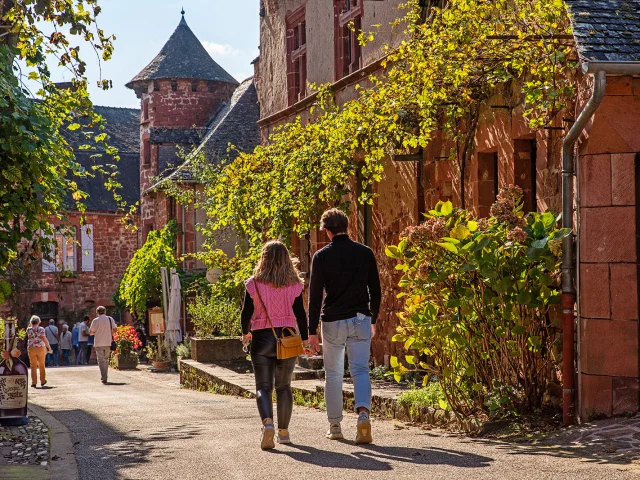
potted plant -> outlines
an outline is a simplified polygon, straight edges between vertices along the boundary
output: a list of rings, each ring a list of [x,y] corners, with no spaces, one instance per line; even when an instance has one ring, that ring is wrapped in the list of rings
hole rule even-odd
[[[129,325],[122,325],[117,327],[117,329],[113,336],[115,342],[117,347],[114,355],[115,361],[115,368],[123,370],[124,369],[136,369],[138,362],[138,357],[135,350],[141,346],[141,342],[134,327]]]
[[[167,349],[162,336],[157,336],[156,342],[150,341],[145,350],[147,354],[147,356],[152,362],[154,370],[160,372],[165,372],[170,370],[171,362],[170,352]]]
[[[187,308],[195,331],[195,337],[191,337],[191,359],[201,362],[209,362],[240,359],[246,357],[246,353],[242,349],[242,345],[240,341],[241,330],[240,319],[240,307],[235,300],[208,294],[202,294],[197,296]]]

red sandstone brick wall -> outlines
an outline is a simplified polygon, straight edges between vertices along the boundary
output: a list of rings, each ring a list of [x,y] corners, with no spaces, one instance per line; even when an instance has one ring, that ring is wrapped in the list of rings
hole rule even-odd
[[[582,141],[578,160],[579,176],[579,297],[580,301],[579,352],[580,411],[583,418],[604,415],[618,415],[637,411],[639,402],[638,385],[638,299],[636,240],[637,232],[636,215],[636,153],[640,151],[640,81],[623,78],[609,78],[605,97]],[[589,86],[582,86],[589,93]]]
[[[93,225],[94,272],[83,272],[81,259],[82,251],[79,244],[76,251],[77,278],[62,282],[56,273],[43,272],[40,262],[35,263],[32,276],[37,288],[23,293],[21,302],[28,307],[31,303],[44,301],[58,302],[59,320],[63,320],[63,308],[72,311],[81,311],[89,304],[113,306],[112,297],[129,262],[138,247],[137,233],[126,228],[122,221],[122,215],[90,213],[86,215],[87,223]],[[79,216],[73,213],[68,219],[71,225],[76,226],[77,240],[80,241],[80,231]],[[49,222],[57,226],[61,221],[52,217]],[[95,314],[95,310],[91,310],[90,315]],[[7,311],[7,304],[3,309]]]

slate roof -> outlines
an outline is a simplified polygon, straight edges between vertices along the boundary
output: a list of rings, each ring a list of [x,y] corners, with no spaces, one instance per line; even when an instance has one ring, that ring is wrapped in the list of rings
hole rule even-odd
[[[251,152],[261,141],[260,130],[257,123],[260,117],[257,93],[253,78],[249,78],[240,84],[233,94],[229,103],[224,105],[208,124],[206,135],[194,153],[204,150],[208,162],[219,163],[225,160],[231,161],[237,157],[237,152],[226,152],[230,142],[241,152]],[[186,181],[194,179],[189,172],[189,160],[187,160],[175,170],[164,172],[164,178],[159,183],[171,179],[179,179]],[[150,190],[154,188],[159,184],[155,184]]]
[[[139,200],[140,194],[139,180],[140,176],[140,138],[139,133],[140,109],[95,106],[94,110],[105,118],[105,131],[108,135],[108,144],[119,149],[120,160],[115,164],[120,174],[118,180],[122,185],[122,189],[118,192],[128,204],[133,204]],[[106,190],[101,174],[94,172],[95,178],[81,177],[74,177],[73,180],[77,182],[80,189],[90,195],[84,201],[88,211],[117,211],[118,207],[113,197],[113,193]],[[95,160],[90,157],[98,152],[103,153],[104,149],[100,148],[93,150],[79,150],[80,146],[89,143],[80,130],[64,132],[65,137],[73,149],[77,161],[87,170],[91,172],[91,167],[97,164],[103,165],[113,162],[105,155]],[[71,209],[76,205],[70,197],[65,202]]]
[[[205,128],[157,127],[152,127],[150,130],[150,143],[155,144],[167,143],[184,144],[199,144],[203,136],[206,132]]]
[[[575,40],[581,62],[633,62],[640,61],[640,0],[565,0],[569,8]]]
[[[134,88],[134,83],[156,79],[196,79],[226,82],[237,85],[237,81],[212,59],[201,43],[188,26],[183,16],[176,29],[156,57],[125,86],[129,88]]]

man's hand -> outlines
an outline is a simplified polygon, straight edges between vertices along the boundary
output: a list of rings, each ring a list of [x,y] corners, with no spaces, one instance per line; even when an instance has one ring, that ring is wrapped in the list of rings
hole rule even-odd
[[[371,330],[372,334],[371,337],[373,338],[375,336],[376,332],[376,325],[374,324],[371,325]]]
[[[320,351],[319,338],[317,334],[315,335],[309,335],[308,343],[310,346],[309,350],[313,353],[312,354],[321,352]]]

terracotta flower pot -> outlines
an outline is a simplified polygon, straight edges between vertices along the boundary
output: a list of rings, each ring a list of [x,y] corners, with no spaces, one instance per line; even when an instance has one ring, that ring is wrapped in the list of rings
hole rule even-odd
[[[152,363],[155,370],[161,372],[165,372],[170,370],[171,362],[172,361],[155,361],[155,359]]]

